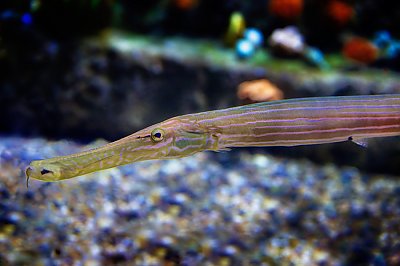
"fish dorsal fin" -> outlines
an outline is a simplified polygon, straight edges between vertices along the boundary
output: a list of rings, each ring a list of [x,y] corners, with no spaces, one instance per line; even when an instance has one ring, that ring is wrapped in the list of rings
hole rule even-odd
[[[368,146],[368,139],[363,138],[361,139],[354,139],[351,137],[349,137],[349,140],[365,148],[369,147]]]

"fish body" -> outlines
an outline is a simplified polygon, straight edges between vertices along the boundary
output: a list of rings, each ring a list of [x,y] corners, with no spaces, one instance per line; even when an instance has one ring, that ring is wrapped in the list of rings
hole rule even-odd
[[[26,171],[26,176],[45,181],[58,181],[117,166],[145,160],[178,158],[191,155],[201,151],[210,150],[216,151],[236,147],[267,146],[291,146],[330,143],[350,140],[360,143],[365,143],[365,139],[400,135],[400,95],[378,95],[374,96],[347,96],[294,99],[254,104],[218,110],[178,116],[146,128],[124,138],[98,148],[75,154],[31,162]]]

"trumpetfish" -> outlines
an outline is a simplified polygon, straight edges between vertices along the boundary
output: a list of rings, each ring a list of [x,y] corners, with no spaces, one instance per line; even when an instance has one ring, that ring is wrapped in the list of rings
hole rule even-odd
[[[293,99],[253,104],[225,109],[190,114],[174,117],[141,130],[128,136],[100,147],[70,155],[41,160],[32,161],[26,170],[27,179],[32,178],[44,181],[58,181],[68,179],[97,171],[135,162],[147,160],[179,158],[207,150],[218,151],[236,147],[265,146],[291,146],[330,143],[345,141],[349,140],[361,144],[365,143],[365,139],[400,135],[400,94],[395,95],[341,96]]]

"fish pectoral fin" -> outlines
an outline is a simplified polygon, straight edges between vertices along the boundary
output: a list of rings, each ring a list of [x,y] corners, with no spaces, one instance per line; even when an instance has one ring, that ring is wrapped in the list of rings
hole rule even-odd
[[[369,147],[368,146],[368,139],[364,138],[360,139],[354,139],[351,137],[349,137],[349,140],[365,148]]]
[[[231,151],[231,148],[225,147],[221,147],[223,148],[217,148],[219,149],[214,151],[216,152],[224,152]]]
[[[186,133],[192,134],[195,135],[199,135],[207,133],[205,131],[201,131],[187,130]]]

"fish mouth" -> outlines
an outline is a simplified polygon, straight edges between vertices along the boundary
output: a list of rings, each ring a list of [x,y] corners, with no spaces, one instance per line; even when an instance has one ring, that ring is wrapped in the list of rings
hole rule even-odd
[[[38,176],[37,169],[34,169],[36,168],[35,167],[31,166],[31,165],[27,167],[25,171],[26,177],[29,181],[30,178],[38,179]]]
[[[40,165],[41,166],[36,166],[35,163],[37,161],[33,161],[25,170],[26,178],[27,176],[27,181],[31,178],[32,178],[43,181],[48,181],[46,182],[53,181],[57,181],[58,175],[58,171],[52,166],[47,165],[44,167]]]

